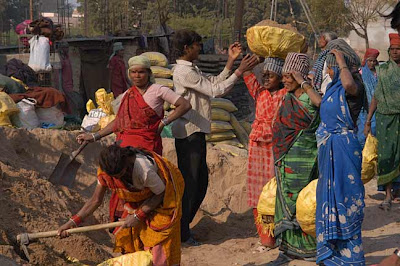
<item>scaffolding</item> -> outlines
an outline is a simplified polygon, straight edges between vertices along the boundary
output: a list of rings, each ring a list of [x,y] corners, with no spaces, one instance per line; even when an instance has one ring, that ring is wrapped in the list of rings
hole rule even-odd
[[[69,0],[57,0],[57,23],[61,25],[66,35],[70,35],[70,26],[71,28],[70,18],[72,14],[71,5],[70,6]]]

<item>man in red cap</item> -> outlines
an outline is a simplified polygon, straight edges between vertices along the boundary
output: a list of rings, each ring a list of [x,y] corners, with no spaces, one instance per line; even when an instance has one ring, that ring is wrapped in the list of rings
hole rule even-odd
[[[376,136],[378,140],[378,190],[386,192],[385,200],[381,203],[380,208],[388,211],[391,207],[392,199],[396,197],[400,188],[400,179],[399,175],[400,163],[400,87],[400,37],[398,33],[389,33],[390,43],[389,53],[390,57],[389,61],[377,67],[378,83],[374,96],[371,103],[365,126],[364,133],[367,134],[371,131],[371,121],[376,110],[376,124],[379,125],[376,130]]]
[[[378,64],[378,60],[377,59],[380,53],[377,49],[368,48],[365,54],[362,62],[362,66],[360,72],[364,85],[366,93],[368,104],[369,106],[371,103],[371,101],[374,94],[377,83],[376,68]],[[362,147],[364,147],[365,142],[366,138],[364,134],[364,127],[368,113],[368,109],[363,107],[359,115],[357,122],[358,130],[357,137]],[[374,136],[376,134],[375,130],[376,126],[375,119],[375,115],[371,120],[371,131]]]

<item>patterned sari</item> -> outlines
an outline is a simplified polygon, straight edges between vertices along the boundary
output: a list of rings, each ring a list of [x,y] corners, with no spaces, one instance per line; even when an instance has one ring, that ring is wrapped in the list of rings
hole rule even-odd
[[[335,76],[323,98],[320,109],[321,123],[317,131],[318,147],[319,178],[317,188],[316,234],[317,238],[317,264],[322,262],[326,265],[365,265],[364,253],[362,248],[361,229],[364,215],[363,210],[364,206],[364,188],[361,178],[361,146],[354,131],[355,126],[351,117],[345,94],[345,90],[339,78],[339,69],[335,67]]]
[[[168,161],[155,153],[151,152],[154,160],[158,167],[158,174],[162,179],[166,187],[163,202],[160,207],[154,210],[146,221],[135,228],[127,228],[120,230],[116,237],[114,252],[119,252],[123,254],[146,250],[150,250],[153,256],[153,265],[179,265],[181,257],[180,222],[182,211],[181,202],[184,189],[184,183],[183,178],[178,168]],[[121,201],[124,207],[123,218],[132,213],[147,199],[155,195],[147,188],[140,191],[135,191],[128,189],[124,183],[117,179],[109,176],[100,170],[98,172],[98,180],[102,186],[109,188],[116,194]]]
[[[315,107],[311,105],[310,100],[307,94],[303,94],[297,99],[293,93],[287,93],[278,112],[273,128],[273,133],[274,153],[276,168],[277,194],[275,212],[275,232],[276,240],[279,245],[281,250],[290,255],[304,258],[316,256],[316,241],[314,237],[306,234],[302,231],[296,219],[296,202],[299,192],[313,180],[317,178],[317,148],[315,136],[315,132],[319,123],[319,117]]]

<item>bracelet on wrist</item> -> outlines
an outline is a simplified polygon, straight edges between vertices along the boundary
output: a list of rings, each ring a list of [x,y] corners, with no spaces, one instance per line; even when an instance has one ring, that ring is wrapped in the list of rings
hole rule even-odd
[[[147,214],[141,209],[137,209],[135,212],[135,213],[139,219],[141,221],[145,221],[147,218]]]
[[[75,225],[77,227],[83,222],[82,218],[78,215],[75,215],[70,218],[70,219]]]
[[[301,86],[301,90],[302,89],[306,91],[308,90],[306,89],[305,89],[304,85],[306,84],[311,85],[307,82],[309,81],[304,80],[301,84],[300,88]]]
[[[162,124],[163,122],[164,126],[166,126],[170,124],[169,120],[168,122],[168,117],[166,117],[162,119],[161,122]]]

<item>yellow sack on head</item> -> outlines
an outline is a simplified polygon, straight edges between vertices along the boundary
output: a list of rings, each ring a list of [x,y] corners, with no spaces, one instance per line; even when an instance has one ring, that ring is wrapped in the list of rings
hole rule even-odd
[[[98,106],[98,107],[102,109],[102,111],[108,115],[114,114],[113,111],[112,104],[111,104],[114,99],[114,96],[112,92],[111,93],[107,93],[105,89],[103,88],[96,90],[95,95],[96,102]]]
[[[229,131],[233,129],[232,125],[230,123],[222,121],[212,121],[211,124],[211,133],[219,133]]]
[[[377,175],[377,162],[378,158],[377,149],[378,142],[377,138],[370,134],[368,134],[363,151],[362,152],[362,165],[361,178],[363,183],[365,184],[369,182],[371,180]]]
[[[275,207],[276,195],[277,185],[276,178],[274,177],[264,186],[258,202],[257,209],[259,216],[262,215],[270,215],[274,216],[275,214]]]
[[[282,25],[269,20],[265,20],[248,29],[246,35],[248,45],[251,51],[260,56],[265,57],[277,57],[285,59],[289,52],[300,52],[305,45],[305,37],[298,33],[296,29],[289,25]]]
[[[152,254],[148,251],[136,251],[138,252],[131,253],[114,258],[110,259],[99,264],[97,265],[100,266],[113,266],[117,265],[142,266],[151,266],[153,265],[152,260]]]
[[[232,132],[234,131],[230,130],[228,131],[219,133],[207,134],[206,137],[206,141],[209,142],[216,142],[220,141],[229,140],[236,138],[236,135]]]
[[[316,237],[316,228],[315,224],[316,220],[316,191],[318,179],[311,181],[305,188],[303,188],[300,192],[297,199],[296,204],[296,218],[302,230],[309,235]]]
[[[168,65],[168,61],[167,57],[163,54],[158,52],[146,52],[141,54],[141,55],[146,57],[149,59],[152,66],[156,66],[167,67]]]
[[[225,110],[229,112],[233,112],[238,111],[238,109],[230,100],[222,98],[215,98],[211,99],[211,107],[214,108],[220,108]]]
[[[168,79],[172,77],[172,70],[169,69],[164,67],[156,66],[152,66],[151,69],[153,74],[155,78],[164,78]]]
[[[216,121],[224,121],[229,122],[230,120],[230,116],[229,112],[223,109],[219,108],[212,108],[211,111],[211,120]]]
[[[173,89],[174,85],[173,84],[173,80],[169,79],[161,78],[155,78],[155,83],[161,85],[165,86],[171,89]]]

